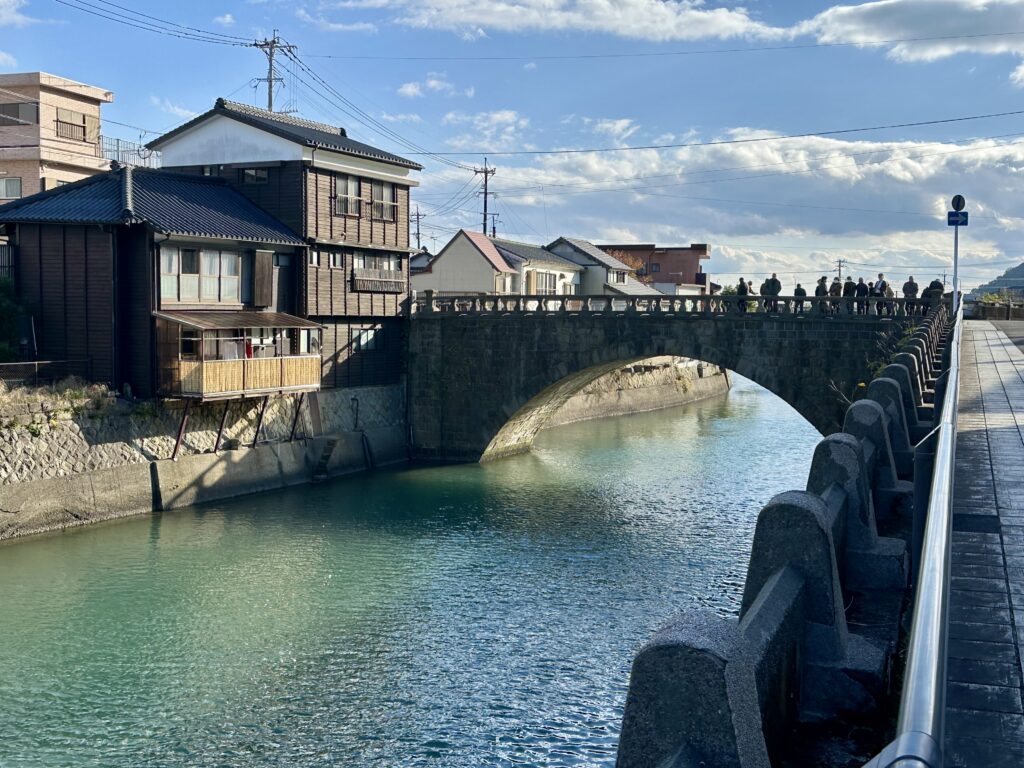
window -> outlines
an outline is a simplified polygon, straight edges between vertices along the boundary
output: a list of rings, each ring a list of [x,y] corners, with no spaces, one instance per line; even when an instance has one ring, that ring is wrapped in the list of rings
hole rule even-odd
[[[181,359],[196,359],[199,354],[199,332],[194,330],[183,330],[181,333]]]
[[[333,268],[342,269],[345,265],[345,254],[342,252],[332,252],[330,255],[330,266]]]
[[[360,206],[361,191],[359,178],[345,175],[338,175],[336,179],[336,188],[335,211],[336,215],[360,216]]]
[[[28,102],[17,102],[15,103],[6,103],[0,104],[0,126],[38,125],[39,121],[39,110],[38,103]]]
[[[320,252],[316,250],[309,250],[309,265],[315,267],[320,267]]]
[[[353,266],[358,269],[372,269],[390,271],[401,271],[400,255],[391,253],[375,254],[358,251],[353,256],[354,262]]]
[[[535,272],[536,278],[536,295],[553,295],[557,293],[557,274],[549,272]]]
[[[209,165],[204,165],[201,169],[201,175],[207,177],[216,175],[216,171],[215,166]]]
[[[194,303],[201,302],[205,303],[224,302],[234,304],[240,303],[240,259],[238,254],[232,251],[199,250],[163,245],[160,250],[160,298],[168,302]]]
[[[291,254],[281,254],[275,253],[273,259],[273,263],[275,267],[291,267]]]
[[[397,221],[397,206],[394,185],[388,182],[374,181],[372,185],[372,216],[374,220],[391,221]]]
[[[651,266],[651,272],[654,273],[659,273],[660,271],[660,264],[658,263],[652,263]]]
[[[626,271],[616,270],[611,270],[609,276],[609,282],[615,284],[624,284],[627,282],[626,275]]]
[[[55,126],[55,132],[58,137],[62,138],[91,143],[99,143],[99,121],[98,116],[90,115],[76,111],[62,108],[58,108]]]
[[[378,351],[384,349],[384,332],[382,328],[372,328],[368,329],[352,329],[352,347],[354,351]]]
[[[245,185],[260,185],[267,184],[269,179],[269,173],[267,168],[248,168],[242,170],[242,180]]]
[[[22,181],[20,177],[0,177],[0,199],[16,199],[22,197]]]

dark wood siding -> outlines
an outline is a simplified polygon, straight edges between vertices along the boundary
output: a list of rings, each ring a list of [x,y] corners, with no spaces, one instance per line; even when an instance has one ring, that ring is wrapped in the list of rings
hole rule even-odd
[[[372,215],[372,179],[360,178],[360,210],[358,215],[337,215],[335,207],[337,188],[337,177],[341,174],[321,169],[309,168],[306,175],[306,195],[307,203],[305,223],[306,229],[305,236],[322,241],[336,242],[340,241],[385,247],[409,248],[409,208],[410,192],[409,187],[396,184],[397,213],[395,222],[376,221]]]
[[[293,230],[298,235],[305,236],[302,230],[303,222],[303,191],[304,167],[302,161],[289,161],[267,166],[261,164],[212,166],[215,174],[229,181],[234,188],[243,194],[257,205]],[[242,184],[242,172],[245,167],[255,167],[266,168],[268,175],[266,184]],[[185,173],[201,175],[205,166],[180,166],[165,169]]]
[[[398,319],[379,321],[371,319],[348,322],[338,322],[332,318],[315,318],[324,325],[322,355],[322,387],[327,388],[385,385],[399,384],[403,371],[404,324]],[[354,351],[353,334],[361,329],[383,329],[383,349],[371,351]]]
[[[117,241],[117,262],[120,311],[118,315],[118,384],[129,383],[135,396],[148,397],[155,395],[156,366],[154,348],[154,319],[151,312],[156,308],[154,267],[157,257],[151,233],[145,227],[119,227]]]
[[[268,307],[274,304],[274,274],[273,261],[274,255],[272,251],[256,250],[255,255],[253,302],[254,306],[262,308]]]
[[[399,264],[401,272],[406,281],[406,291],[402,293],[355,291],[353,285],[353,255],[350,249],[320,249],[319,266],[310,265],[307,260],[305,267],[305,289],[303,293],[305,304],[305,313],[310,316],[370,317],[390,318],[404,314],[407,306],[409,278],[409,260],[406,254],[402,254]],[[342,253],[344,258],[344,266],[331,267],[331,253]]]
[[[34,319],[39,358],[54,360],[89,360],[92,380],[114,384],[113,309],[114,304],[112,239],[110,233],[94,226],[53,225],[19,225],[17,235],[17,263],[20,280],[20,293],[26,308]]]

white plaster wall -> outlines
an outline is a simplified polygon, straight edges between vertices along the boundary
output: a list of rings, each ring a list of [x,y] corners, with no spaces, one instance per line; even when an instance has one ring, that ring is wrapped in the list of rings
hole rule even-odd
[[[495,270],[464,235],[460,235],[435,259],[430,272],[412,275],[412,286],[419,296],[425,290],[443,291],[449,293],[494,293]]]
[[[303,155],[302,146],[235,120],[220,115],[216,115],[165,143],[159,148],[163,166],[184,166],[301,160]]]

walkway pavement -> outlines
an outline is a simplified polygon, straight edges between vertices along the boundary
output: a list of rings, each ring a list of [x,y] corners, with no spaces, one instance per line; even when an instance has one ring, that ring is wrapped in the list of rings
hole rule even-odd
[[[1024,353],[1013,341],[1024,344],[1024,323],[993,323],[986,321],[967,321],[964,331],[955,477],[951,605],[952,609],[949,648],[946,732],[947,740],[946,766],[993,768],[1024,765],[1024,670],[1021,665],[1024,648]]]

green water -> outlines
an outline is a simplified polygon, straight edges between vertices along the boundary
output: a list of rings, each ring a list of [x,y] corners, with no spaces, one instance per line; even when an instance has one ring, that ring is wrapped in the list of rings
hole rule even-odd
[[[817,434],[774,395],[740,379],[729,395],[680,408],[559,428],[543,434],[532,454],[490,464],[387,472],[0,545],[0,767],[54,766],[612,766],[632,655],[656,628],[684,606],[699,604],[723,613],[735,613],[757,510],[776,492],[803,485]]]

